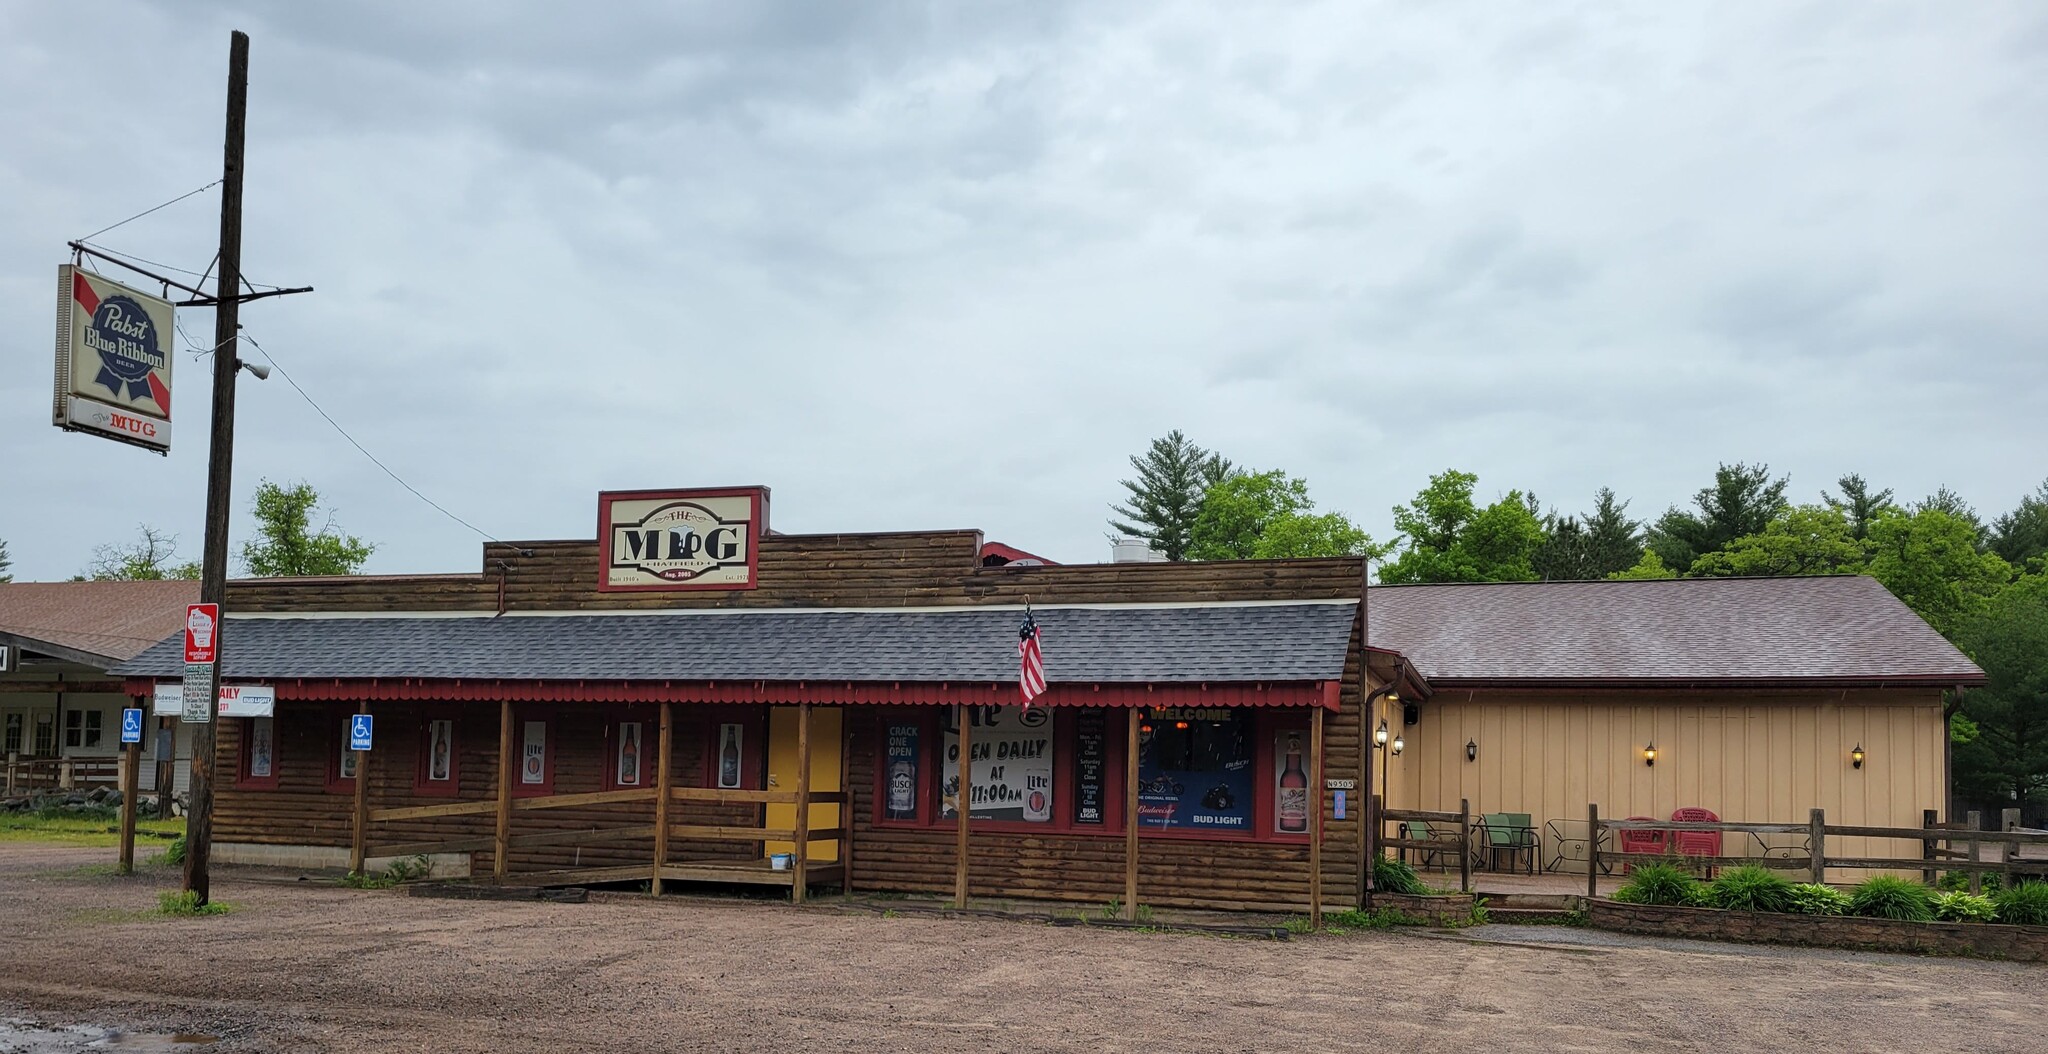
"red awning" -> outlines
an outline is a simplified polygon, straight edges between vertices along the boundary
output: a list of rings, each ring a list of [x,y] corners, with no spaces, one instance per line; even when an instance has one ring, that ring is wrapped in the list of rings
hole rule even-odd
[[[315,701],[488,701],[612,704],[621,703],[879,705],[1016,705],[1020,699],[1015,684],[899,682],[633,682],[417,679],[361,679],[327,680],[279,679],[270,681],[280,699]],[[1034,705],[1114,707],[1173,706],[1234,707],[1337,707],[1341,685],[1335,681],[1269,683],[1051,685]],[[130,695],[149,695],[154,681],[134,679],[127,682]]]

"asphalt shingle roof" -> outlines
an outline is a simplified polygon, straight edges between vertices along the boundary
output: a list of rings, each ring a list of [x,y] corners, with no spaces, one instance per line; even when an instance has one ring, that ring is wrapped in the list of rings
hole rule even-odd
[[[0,631],[21,643],[39,642],[109,660],[129,660],[173,632],[182,632],[187,605],[199,600],[199,582],[186,580],[0,583]]]
[[[963,609],[955,611],[682,611],[649,614],[516,616],[461,618],[231,618],[224,634],[224,675],[260,679],[459,678],[526,680],[1012,681],[1016,676],[1020,610]],[[1255,604],[1199,607],[1037,608],[1048,679],[1054,683],[1239,682],[1331,680],[1342,676],[1356,611],[1353,604]],[[170,677],[182,675],[182,637],[167,640],[113,671],[122,675]]]
[[[1875,579],[1860,576],[1382,586],[1370,590],[1368,617],[1371,644],[1401,652],[1433,683],[1460,681],[1629,680],[1857,681],[1926,680],[1949,684],[1982,683],[1983,672]]]

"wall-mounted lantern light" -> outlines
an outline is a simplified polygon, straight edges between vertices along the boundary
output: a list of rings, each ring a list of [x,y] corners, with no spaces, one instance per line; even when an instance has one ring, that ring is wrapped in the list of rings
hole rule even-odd
[[[1389,737],[1389,729],[1386,721],[1382,718],[1374,734],[1376,746],[1384,747],[1388,743]]]
[[[1657,749],[1652,741],[1646,745],[1643,751],[1643,755],[1646,766],[1653,766],[1657,756]]]
[[[1862,769],[1866,755],[1859,742],[1851,752],[1852,766],[1857,769]]]
[[[1396,735],[1392,741],[1391,750],[1392,754],[1396,756],[1400,755],[1405,747],[1405,743],[1402,736]]]
[[[1465,750],[1468,762],[1476,761],[1478,750],[1475,740],[1468,739]]]

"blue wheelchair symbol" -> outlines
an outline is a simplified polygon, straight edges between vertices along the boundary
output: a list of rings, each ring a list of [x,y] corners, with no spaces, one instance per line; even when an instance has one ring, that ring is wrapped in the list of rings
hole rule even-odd
[[[123,711],[121,742],[125,744],[130,743],[140,743],[142,736],[142,710],[135,708],[128,708]]]
[[[359,714],[351,716],[350,731],[350,749],[356,751],[371,751],[373,724],[372,715]]]

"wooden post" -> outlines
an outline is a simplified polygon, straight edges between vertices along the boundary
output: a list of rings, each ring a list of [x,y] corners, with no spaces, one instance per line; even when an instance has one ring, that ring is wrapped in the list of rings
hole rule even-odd
[[[493,876],[500,879],[507,877],[513,777],[515,767],[513,709],[509,701],[501,701],[498,751],[497,792],[494,843]]]
[[[158,718],[157,745],[161,745],[167,736],[170,749],[162,751],[156,762],[156,820],[170,820],[175,780],[175,762],[176,718]]]
[[[839,787],[843,802],[839,807],[841,890],[842,895],[852,895],[854,802],[850,771],[851,757],[854,743],[852,707],[842,706],[839,711],[841,716],[840,772]]]
[[[799,703],[797,718],[797,741],[798,763],[796,791],[795,815],[793,827],[792,890],[792,903],[802,903],[805,899],[808,867],[810,794],[811,784],[811,703]]]
[[[1360,911],[1368,909],[1373,867],[1377,856],[1378,829],[1375,824],[1376,812],[1371,793],[1372,782],[1371,749],[1365,738],[1369,733],[1370,723],[1365,704],[1371,694],[1368,603],[1370,580],[1370,558],[1363,558],[1360,565],[1359,600],[1357,620],[1360,663],[1357,690],[1360,707],[1358,781],[1352,794],[1358,797],[1360,831],[1358,842],[1354,908]]]
[[[957,769],[956,816],[957,825],[956,848],[955,908],[967,907],[969,892],[969,830],[971,807],[972,768],[970,720],[967,705],[958,705],[956,711],[958,748]]]
[[[353,831],[350,865],[350,873],[361,874],[364,870],[367,845],[368,807],[368,796],[372,751],[359,751],[357,756],[354,794]],[[359,702],[358,714],[369,714],[368,701]]]
[[[1472,892],[1470,842],[1470,817],[1469,800],[1461,797],[1459,826],[1460,836],[1459,849],[1461,892],[1468,894]]]
[[[1809,881],[1814,884],[1821,884],[1825,882],[1826,841],[1824,809],[1814,807],[1810,810],[1809,831],[1810,853],[1810,866]]]
[[[1972,866],[1980,862],[1980,841],[1978,834],[1981,824],[1981,812],[1972,810],[1966,813],[1966,821],[1970,836],[1968,840],[1968,859]],[[1981,890],[1981,873],[1973,867],[1968,874],[1968,889],[1971,894],[1979,894]]]
[[[2004,832],[2011,832],[2017,830],[2020,825],[2021,811],[2016,808],[2006,808],[2001,810],[2000,830]]]
[[[663,891],[663,872],[668,860],[673,746],[672,703],[663,701],[659,707],[658,730],[654,849],[650,894],[659,897]]]
[[[1140,751],[1140,709],[1134,706],[1127,711],[1127,731],[1126,770],[1124,782],[1125,800],[1125,879],[1123,916],[1126,921],[1135,921],[1138,895],[1138,846],[1139,824],[1138,808]]]
[[[69,758],[59,760],[58,766],[57,789],[64,790],[75,789],[74,764]]]
[[[140,756],[140,743],[123,744],[120,772],[121,809],[120,814],[120,850],[118,872],[124,875],[131,874],[133,869]]]
[[[1324,730],[1324,710],[1319,705],[1312,710],[1310,766],[1310,815],[1311,819],[1309,851],[1310,881],[1310,929],[1319,929],[1322,921],[1322,902],[1323,888],[1322,855],[1324,783],[1323,772]]]
[[[1923,830],[1929,834],[1923,838],[1923,861],[1933,861],[1935,857],[1936,838],[1933,831],[1939,821],[1937,810],[1927,809],[1923,811]],[[1936,883],[1936,872],[1931,866],[1923,869],[1922,880],[1924,884],[1931,886]]]
[[[17,768],[19,756],[18,752],[9,751],[6,759],[5,786],[6,793],[11,796],[16,791],[17,775]]]
[[[1598,898],[1598,881],[1600,857],[1600,824],[1597,804],[1588,803],[1588,878],[1587,895],[1588,899]]]

